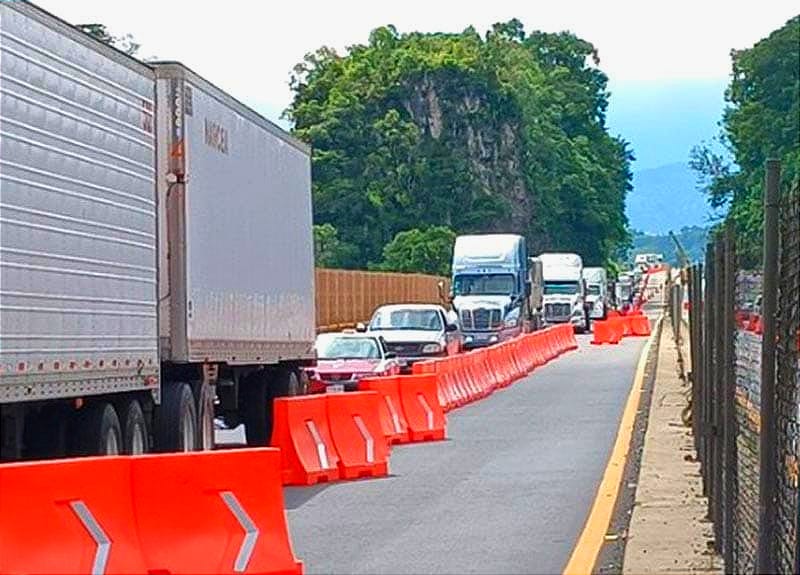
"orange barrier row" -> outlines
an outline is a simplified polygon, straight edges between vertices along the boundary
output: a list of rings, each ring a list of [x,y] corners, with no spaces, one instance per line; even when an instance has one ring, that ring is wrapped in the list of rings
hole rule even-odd
[[[281,448],[282,481],[286,485],[308,485],[332,480],[385,476],[388,472],[388,447],[379,410],[382,402],[380,394],[374,391],[362,391],[336,394],[275,398],[274,403],[274,419],[271,446]]]
[[[651,332],[650,319],[638,310],[626,315],[608,315],[606,320],[592,322],[593,336],[591,343],[596,345],[607,344],[618,344],[623,337],[636,336],[649,336]]]
[[[116,573],[211,574],[255,573],[300,574],[304,568],[293,556],[286,523],[280,477],[280,456],[277,450],[265,448],[179,454],[107,457],[0,465],[0,573]]]
[[[412,369],[415,374],[435,375],[437,401],[445,412],[487,396],[497,389],[505,387],[561,354],[577,347],[572,326],[566,324],[546,328],[490,347],[474,350],[461,355],[434,359],[414,364]]]

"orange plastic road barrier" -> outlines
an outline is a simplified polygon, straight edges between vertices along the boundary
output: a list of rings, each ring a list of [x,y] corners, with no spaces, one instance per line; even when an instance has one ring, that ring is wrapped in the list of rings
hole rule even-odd
[[[224,575],[238,573],[301,574],[302,566],[293,555],[286,524],[280,477],[280,453],[273,449],[246,449],[197,453],[92,458],[2,465],[0,469],[0,573],[144,573]]]
[[[637,315],[629,318],[632,332],[633,335],[640,336],[649,336],[651,332],[650,321],[648,317],[643,315]]]
[[[434,375],[419,375],[398,376],[398,387],[405,416],[409,426],[411,442],[441,440],[446,437],[446,419],[443,411],[436,398],[436,380]]]
[[[327,401],[328,421],[333,442],[339,457],[340,478],[349,479],[386,476],[388,472],[388,445],[382,430],[379,412],[381,399],[376,391],[359,391],[346,393],[330,394],[326,396]]]
[[[595,321],[593,324],[593,338],[591,343],[596,345],[605,344],[614,344],[619,343],[621,336],[621,332],[617,327],[617,318],[609,318],[608,320],[602,321]]]
[[[149,573],[231,574],[236,573],[302,573],[302,566],[293,556],[286,523],[281,483],[280,454],[277,450],[264,448],[178,454],[154,455],[130,458],[132,470],[131,483],[135,521]],[[109,532],[113,555],[115,535]]]
[[[147,573],[148,569],[139,546],[130,495],[130,466],[128,458],[108,457],[29,463],[12,463],[0,465],[0,573],[58,573],[62,574],[107,573]]]
[[[410,441],[408,425],[402,407],[398,385],[398,376],[386,377],[366,378],[359,381],[358,388],[365,391],[369,390],[377,392],[380,396],[378,404],[378,414],[384,435],[389,444],[395,444],[406,443]]]
[[[273,413],[274,419],[271,446],[281,448],[283,483],[289,485],[307,485],[339,479],[338,463],[339,459],[331,437],[328,421],[325,395],[313,395],[309,396],[275,398]]]

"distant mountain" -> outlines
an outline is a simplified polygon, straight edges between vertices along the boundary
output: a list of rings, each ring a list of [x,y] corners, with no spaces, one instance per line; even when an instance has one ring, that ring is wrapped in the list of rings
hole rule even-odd
[[[707,226],[709,222],[710,210],[703,194],[696,188],[696,175],[686,163],[671,163],[657,167],[634,172],[633,191],[628,195],[626,212],[632,229],[651,234],[664,234],[671,230],[678,230],[687,226]]]

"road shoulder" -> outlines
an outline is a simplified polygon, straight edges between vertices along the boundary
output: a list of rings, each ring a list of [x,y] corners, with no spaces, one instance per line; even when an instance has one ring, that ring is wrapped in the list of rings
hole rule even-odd
[[[690,430],[682,419],[688,405],[689,387],[678,375],[678,351],[669,322],[664,321],[662,330],[654,384],[633,507],[624,550],[623,573],[637,574],[658,573],[721,573],[721,562],[710,549],[713,536],[711,523],[706,520],[707,500],[703,497],[699,466],[696,461]]]

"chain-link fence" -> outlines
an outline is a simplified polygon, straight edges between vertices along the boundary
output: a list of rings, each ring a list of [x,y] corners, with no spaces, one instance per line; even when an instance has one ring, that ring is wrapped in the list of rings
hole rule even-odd
[[[691,354],[692,426],[703,478],[704,492],[709,502],[708,516],[714,523],[715,549],[723,555],[727,573],[779,572],[800,573],[798,462],[800,446],[800,365],[797,352],[800,347],[800,187],[785,192],[776,204],[777,186],[769,187],[769,179],[765,213],[764,260],[761,269],[747,269],[737,255],[753,248],[743,245],[732,227],[723,227],[709,244],[704,262],[689,267],[685,277],[689,300],[689,339]]]

